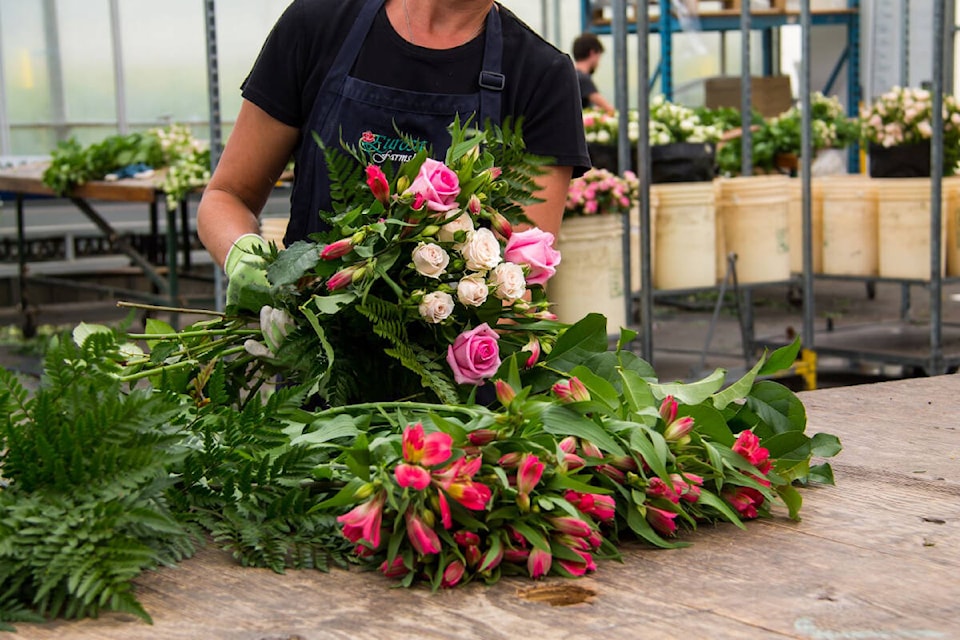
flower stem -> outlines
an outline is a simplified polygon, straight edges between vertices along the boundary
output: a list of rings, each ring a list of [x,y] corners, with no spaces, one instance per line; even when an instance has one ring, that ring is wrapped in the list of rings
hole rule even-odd
[[[187,331],[172,333],[140,334],[126,334],[130,339],[155,340],[174,340],[183,338],[202,337],[217,335],[244,336],[245,335],[258,335],[262,332],[258,329],[202,329],[204,330]]]
[[[133,382],[167,371],[173,371],[193,366],[197,366],[199,364],[196,359],[192,358],[186,360],[161,366],[159,367],[148,369],[124,376],[120,376],[116,378],[122,382]],[[224,350],[220,355],[222,357],[244,352],[244,347],[240,346]]]
[[[117,306],[123,308],[133,308],[153,311],[179,313],[186,313],[198,315],[208,315],[220,317],[224,317],[226,315],[222,312],[210,310],[163,306],[159,305],[152,305],[144,303],[138,303],[126,301],[118,301]]]
[[[354,404],[335,407],[319,411],[313,412],[313,416],[320,417],[333,416],[355,412],[366,412],[398,409],[417,410],[432,412],[459,413],[474,417],[479,417],[489,412],[484,408],[479,408],[471,406],[451,405],[439,405],[434,403],[398,401],[394,402],[374,402]]]

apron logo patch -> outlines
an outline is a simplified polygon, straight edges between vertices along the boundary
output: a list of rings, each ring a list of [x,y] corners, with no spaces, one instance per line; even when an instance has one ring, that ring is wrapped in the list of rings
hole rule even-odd
[[[370,156],[371,160],[378,165],[387,162],[395,162],[402,163],[411,160],[416,153],[427,147],[427,141],[415,140],[413,146],[401,138],[377,133],[367,130],[360,135],[359,147]]]

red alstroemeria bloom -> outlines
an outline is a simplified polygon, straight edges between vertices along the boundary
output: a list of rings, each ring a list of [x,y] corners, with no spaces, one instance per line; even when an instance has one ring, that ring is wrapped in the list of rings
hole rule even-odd
[[[320,252],[320,258],[323,260],[334,260],[350,253],[353,249],[353,243],[352,238],[343,238],[325,246]]]
[[[394,470],[394,475],[397,482],[401,487],[411,487],[418,491],[422,491],[428,487],[431,481],[431,477],[428,470],[419,466],[401,463]]]
[[[675,504],[679,504],[680,498],[679,493],[660,478],[655,477],[650,479],[646,492],[647,496],[664,498]]]
[[[422,424],[417,423],[412,426],[408,426],[403,432],[402,447],[403,458],[407,462],[420,464],[424,466],[433,466],[447,461],[452,455],[452,437],[448,434],[441,432],[436,432],[425,435]]]
[[[535,547],[529,554],[527,558],[527,565],[529,574],[533,579],[537,579],[549,573],[552,563],[552,556],[549,552]]]
[[[678,514],[648,505],[646,507],[646,519],[656,531],[664,535],[673,535],[678,527],[674,521]]]
[[[671,474],[671,480],[675,489],[682,499],[691,502],[696,502],[700,497],[703,478],[695,474]]]
[[[769,460],[769,450],[761,446],[759,437],[751,431],[746,430],[739,433],[737,439],[732,447],[733,451],[739,454],[752,464],[762,473],[766,473],[770,470],[771,464]]]
[[[592,527],[586,522],[577,518],[565,516],[553,517],[548,519],[555,529],[563,534],[584,538],[589,536],[592,532]]]
[[[343,535],[353,543],[364,541],[372,548],[377,548],[380,543],[380,539],[383,508],[386,498],[386,492],[380,491],[370,500],[357,506],[349,512],[338,517],[337,521],[343,525]]]
[[[451,529],[453,522],[449,504],[443,492],[438,492],[438,502],[442,526],[446,529]]]
[[[408,539],[416,551],[422,555],[435,554],[440,553],[440,541],[435,531],[429,527],[411,510],[406,513],[405,517],[407,534]]]
[[[401,556],[397,556],[389,565],[385,560],[380,566],[380,571],[385,577],[392,578],[399,578],[404,576],[410,571],[404,564],[403,558]]]
[[[544,465],[535,454],[523,454],[520,463],[517,474],[517,486],[518,492],[525,495],[529,494],[540,480],[544,470]]]
[[[389,204],[390,191],[388,182],[384,173],[379,166],[369,164],[366,168],[366,181],[368,186],[376,199],[386,206]]]
[[[675,398],[671,395],[667,395],[664,399],[659,410],[660,415],[664,422],[669,425],[675,420],[678,409],[678,404]]]
[[[615,501],[613,497],[607,495],[587,493],[580,493],[569,489],[565,494],[565,499],[572,504],[580,511],[587,515],[593,516],[603,522],[611,522],[615,516]]]
[[[748,519],[752,519],[757,517],[758,513],[757,509],[764,503],[764,497],[760,492],[751,487],[737,487],[732,490],[723,492],[723,498],[737,510],[741,517]]]
[[[454,560],[445,568],[441,582],[441,586],[445,588],[449,588],[454,586],[459,583],[463,576],[465,571],[465,566],[460,560]]]
[[[567,380],[559,381],[553,385],[552,390],[553,392],[561,402],[568,403],[586,401],[590,400],[590,395],[588,391],[581,381],[576,377],[572,377]]]

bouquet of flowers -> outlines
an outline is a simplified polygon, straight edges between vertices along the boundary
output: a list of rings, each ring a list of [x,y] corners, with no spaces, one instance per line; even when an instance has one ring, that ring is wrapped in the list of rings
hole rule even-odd
[[[627,214],[639,196],[639,180],[633,172],[628,170],[621,177],[605,169],[594,168],[587,171],[584,175],[572,180],[567,193],[564,217],[589,216],[604,214]]]
[[[655,146],[681,142],[698,143],[714,143],[720,140],[723,131],[720,126],[702,122],[698,111],[669,101],[662,96],[656,96],[650,102],[650,145]]]
[[[861,135],[863,140],[870,144],[885,148],[928,141],[932,136],[932,101],[930,92],[924,89],[894,87],[861,110]],[[948,175],[954,174],[960,155],[960,105],[954,96],[946,94],[943,99],[944,173]]]
[[[860,134],[859,119],[847,117],[843,106],[835,96],[825,96],[820,92],[814,92],[810,98],[812,146],[816,150],[828,148],[842,149],[858,141]],[[769,122],[768,126],[775,130],[779,153],[800,153],[802,116],[802,111],[799,106],[795,106]]]
[[[616,557],[618,542],[638,538],[660,547],[682,546],[684,531],[723,520],[735,524],[782,509],[796,519],[802,502],[796,484],[833,481],[830,467],[810,460],[837,454],[840,442],[829,434],[806,435],[804,407],[790,390],[765,377],[795,361],[800,343],[781,348],[729,385],[722,370],[691,384],[660,382],[651,366],[626,348],[636,333],[623,329],[616,350],[609,350],[605,318],[592,313],[572,326],[553,321],[542,285],[559,265],[546,234],[534,228],[519,232],[523,203],[530,201],[537,160],[524,152],[518,128],[469,130],[455,123],[444,163],[420,154],[391,175],[367,164],[361,153],[326,151],[333,180],[335,211],[325,213],[331,229],[281,251],[264,251],[270,286],[245,288],[236,307],[180,330],[151,319],[144,334],[123,334],[101,326],[83,324],[49,351],[42,385],[31,399],[11,372],[0,373],[0,579],[14,588],[0,592],[0,622],[41,615],[97,615],[103,608],[127,611],[149,620],[130,583],[140,572],[190,556],[199,535],[207,534],[244,564],[276,569],[365,565],[408,586],[421,581],[438,588],[513,574],[579,576],[597,569],[597,559]],[[493,390],[483,403],[474,401],[479,384]]]

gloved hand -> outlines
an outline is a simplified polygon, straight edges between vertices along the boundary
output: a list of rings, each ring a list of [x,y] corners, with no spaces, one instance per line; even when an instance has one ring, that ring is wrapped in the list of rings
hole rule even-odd
[[[228,307],[239,303],[240,292],[245,286],[257,284],[268,287],[269,283],[266,276],[263,260],[252,251],[256,246],[264,250],[268,250],[268,245],[265,239],[259,235],[250,233],[239,237],[230,249],[226,257],[224,268],[228,281],[226,291],[226,303]]]
[[[263,339],[263,343],[253,340],[247,340],[244,345],[247,352],[255,356],[273,358],[278,351],[284,340],[290,331],[295,325],[293,318],[284,310],[275,308],[265,305],[260,309],[260,326]]]

